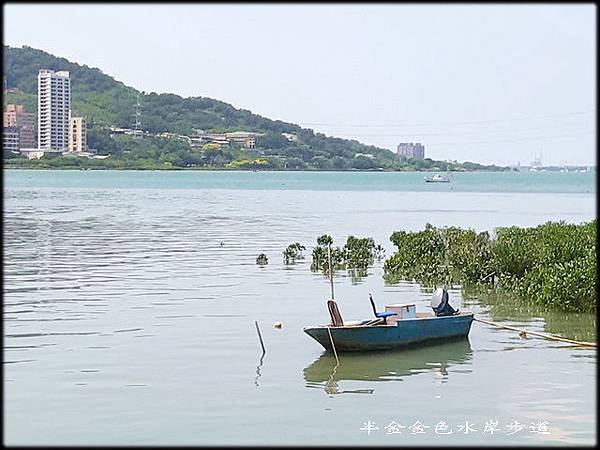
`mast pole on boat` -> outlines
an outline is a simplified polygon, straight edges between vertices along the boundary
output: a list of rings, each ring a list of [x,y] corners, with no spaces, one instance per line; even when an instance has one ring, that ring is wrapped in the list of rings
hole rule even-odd
[[[331,251],[331,243],[329,243],[328,246],[328,263],[329,273],[331,292],[331,299],[334,300],[334,295],[333,274],[332,264]]]

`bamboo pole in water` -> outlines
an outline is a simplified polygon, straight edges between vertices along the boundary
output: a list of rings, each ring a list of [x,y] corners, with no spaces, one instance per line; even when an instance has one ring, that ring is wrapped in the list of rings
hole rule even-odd
[[[494,326],[501,328],[512,330],[541,337],[546,339],[558,341],[565,342],[581,346],[592,347],[597,347],[597,343],[591,342],[585,342],[577,341],[552,335],[521,329],[488,321],[482,319],[474,318],[473,320],[481,322],[489,325]]]
[[[255,321],[255,325],[259,339],[261,347],[262,347],[263,355],[266,353],[265,347],[259,327],[258,323],[259,322]]]
[[[331,250],[331,242],[328,245],[328,258],[329,274],[331,290],[331,299],[334,300],[334,296],[333,273],[332,265]],[[330,327],[328,327],[328,332],[333,351],[338,365],[339,365],[339,360],[333,339]]]
[[[335,357],[338,365],[339,365],[339,360],[335,346],[330,329],[330,327],[327,327],[330,339],[330,340],[334,354]],[[337,369],[337,366],[336,367]]]
[[[334,295],[333,274],[332,264],[331,251],[331,243],[329,243],[328,246],[328,259],[329,273],[331,292],[331,299],[334,300]]]

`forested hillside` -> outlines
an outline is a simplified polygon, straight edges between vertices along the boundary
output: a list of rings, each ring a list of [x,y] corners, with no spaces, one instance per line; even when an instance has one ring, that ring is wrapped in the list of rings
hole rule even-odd
[[[30,112],[36,112],[37,76],[39,69],[66,70],[70,71],[72,90],[72,112],[84,116],[88,124],[88,145],[123,162],[117,166],[132,167],[141,165],[147,168],[167,162],[172,166],[188,167],[192,166],[207,167],[232,165],[236,161],[250,161],[251,166],[257,165],[265,169],[332,169],[336,170],[363,169],[395,170],[446,169],[447,164],[430,160],[401,162],[393,152],[353,140],[330,137],[296,125],[266,118],[217,100],[203,97],[184,98],[175,94],[143,93],[116,80],[98,69],[78,64],[31,47],[16,48],[4,46],[4,77],[8,91],[5,98],[8,103],[23,103]],[[241,148],[235,145],[208,152],[192,148],[184,142],[151,137],[135,142],[129,137],[109,137],[109,126],[128,128],[132,127],[138,95],[140,100],[142,129],[153,135],[168,132],[189,136],[197,129],[214,132],[249,131],[264,133],[256,141],[262,156],[260,163],[253,159]],[[468,163],[449,165],[450,170],[501,169],[497,167]],[[298,139],[291,142],[280,133],[293,133]],[[370,154],[374,157],[361,156],[356,154]],[[232,167],[244,167],[243,162]]]

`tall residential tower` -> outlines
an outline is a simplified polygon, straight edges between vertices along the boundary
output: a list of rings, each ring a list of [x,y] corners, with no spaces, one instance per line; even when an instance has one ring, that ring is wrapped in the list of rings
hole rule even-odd
[[[60,150],[67,151],[69,144],[70,95],[70,80],[68,71],[61,71],[45,70],[39,70],[38,79],[38,134],[39,148],[45,150]]]

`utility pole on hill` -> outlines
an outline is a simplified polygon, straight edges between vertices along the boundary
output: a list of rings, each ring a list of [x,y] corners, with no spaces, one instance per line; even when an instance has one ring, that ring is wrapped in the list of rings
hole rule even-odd
[[[143,137],[143,132],[141,129],[141,124],[140,120],[141,112],[140,95],[138,92],[135,110],[134,136],[134,137],[139,138]]]

